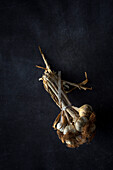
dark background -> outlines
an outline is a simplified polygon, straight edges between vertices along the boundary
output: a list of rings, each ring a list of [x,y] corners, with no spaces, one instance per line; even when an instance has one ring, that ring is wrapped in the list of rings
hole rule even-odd
[[[73,1],[39,0],[35,1],[8,1],[10,2],[0,1],[0,88],[0,166],[0,170],[59,170],[64,169],[68,170],[72,169],[81,170],[91,170],[95,169],[104,170],[108,170],[112,169],[113,157],[113,95],[112,87],[113,85],[113,22],[113,5],[112,1],[94,1],[89,0],[83,1],[77,0]],[[89,145],[85,144],[76,149],[71,149],[62,144],[52,126],[53,122],[60,110],[51,99],[49,95],[44,89],[42,83],[37,80],[43,75],[43,70],[37,69],[35,66],[36,64],[44,66],[41,56],[38,50],[39,44],[53,70],[57,71],[62,70],[62,78],[72,82],[80,82],[84,80],[84,73],[86,70],[89,80],[88,86],[93,86],[93,91],[76,90],[69,94],[69,98],[73,105],[78,106],[87,103],[92,105],[97,115],[97,132],[95,138]]]

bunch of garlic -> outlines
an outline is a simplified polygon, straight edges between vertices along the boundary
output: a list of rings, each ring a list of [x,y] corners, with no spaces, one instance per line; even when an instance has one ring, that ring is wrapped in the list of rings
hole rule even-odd
[[[94,114],[91,106],[87,104],[84,105],[77,109],[76,107],[77,112],[78,110],[79,117],[77,119],[73,119],[73,121],[69,124],[66,120],[65,114],[63,115],[61,115],[61,119],[59,123],[57,125],[57,133],[59,137],[64,144],[64,142],[66,143],[68,147],[77,147],[81,144],[85,143],[87,140],[87,138],[91,138],[94,132],[96,127],[94,123],[95,121],[95,116]],[[87,132],[84,128],[84,127],[88,127],[87,130]],[[92,120],[92,116],[93,114],[93,118]]]
[[[95,122],[95,115],[92,109],[92,107],[87,104],[86,104],[79,108],[72,106],[72,105],[67,96],[67,92],[68,93],[77,88],[85,90],[91,90],[93,89],[85,86],[87,84],[88,80],[87,74],[85,71],[85,80],[78,84],[70,82],[63,80],[61,80],[61,71],[58,72],[58,74],[51,70],[43,53],[42,52],[40,47],[39,46],[39,50],[41,54],[43,59],[46,66],[46,68],[39,66],[35,66],[37,67],[45,70],[43,76],[38,80],[42,80],[45,89],[50,95],[53,100],[61,110],[61,111],[56,118],[53,124],[53,128],[56,130],[57,129],[57,133],[62,142],[67,144],[68,147],[77,147],[81,144],[85,143],[88,140],[86,139],[90,140],[92,139],[95,133],[95,127],[96,129]],[[73,86],[72,87],[69,91],[69,86]],[[60,116],[61,118],[59,122],[59,120]]]

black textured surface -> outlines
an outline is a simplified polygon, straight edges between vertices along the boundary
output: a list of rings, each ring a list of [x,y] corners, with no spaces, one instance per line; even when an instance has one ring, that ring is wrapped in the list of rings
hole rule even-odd
[[[57,170],[64,169],[68,170],[72,169],[81,170],[91,170],[95,169],[104,170],[112,169],[113,155],[113,112],[112,114],[113,104],[112,90],[113,82],[113,45],[113,5],[112,1],[90,1],[92,0],[84,1],[65,1],[38,0],[34,1],[13,1],[5,2],[0,1],[0,79],[0,104],[1,102],[0,111],[0,170],[44,170]],[[84,71],[88,73],[89,82],[88,86],[93,86],[93,91],[74,90],[69,96],[70,101],[76,106],[80,106],[83,104],[88,103],[93,106],[94,109],[97,114],[97,132],[93,141],[88,145],[85,144],[76,149],[69,149],[59,140],[57,134],[52,128],[52,124],[60,110],[58,108],[54,103],[44,89],[42,83],[37,80],[42,75],[43,71],[34,67],[36,64],[44,66],[41,56],[38,50],[38,45],[40,45],[52,69],[56,71],[61,70],[63,79],[74,82],[81,82],[84,78]]]

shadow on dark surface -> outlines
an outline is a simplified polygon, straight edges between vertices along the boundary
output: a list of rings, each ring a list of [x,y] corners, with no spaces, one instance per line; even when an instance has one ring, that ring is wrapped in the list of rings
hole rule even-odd
[[[108,170],[112,169],[113,155],[113,128],[112,123],[113,117],[112,110],[113,106],[112,103],[113,99],[112,95],[113,73],[112,66],[113,68],[113,52],[112,48],[113,44],[112,32],[113,26],[113,12],[112,1],[71,1],[60,2],[62,1],[47,1],[38,1],[0,2],[0,10],[1,16],[0,21],[1,25],[0,30],[0,76],[1,80],[0,89],[0,101],[1,105],[0,124],[0,144],[1,148],[0,157],[0,169],[4,170],[8,169],[29,170],[40,169],[49,170],[64,169],[91,170],[95,169]],[[84,72],[87,72],[89,80],[88,86],[93,87],[93,91],[79,91],[78,89],[69,94],[69,98],[73,105],[78,106],[87,103],[92,105],[97,115],[97,132],[95,137],[89,145],[84,145],[76,149],[70,149],[61,143],[56,133],[52,128],[52,124],[60,110],[56,106],[44,89],[42,83],[38,82],[38,78],[43,74],[43,71],[35,68],[36,64],[44,66],[41,56],[38,50],[38,45],[40,45],[52,69],[56,71],[61,70],[62,72],[62,78],[72,82],[81,82],[84,78]]]

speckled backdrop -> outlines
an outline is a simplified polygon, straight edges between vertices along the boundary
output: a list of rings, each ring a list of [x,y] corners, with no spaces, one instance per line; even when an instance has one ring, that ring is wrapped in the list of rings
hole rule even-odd
[[[83,1],[77,0],[73,1],[41,0],[31,1],[0,1],[0,88],[0,160],[0,170],[87,170],[112,170],[113,154],[113,88],[113,3],[109,0],[89,0]],[[42,83],[37,80],[41,77],[43,71],[35,67],[36,64],[44,66],[41,56],[38,50],[39,44],[53,70],[57,71],[62,70],[62,78],[74,82],[81,82],[84,78],[84,72],[87,71],[89,82],[88,86],[93,86],[93,91],[76,90],[69,94],[69,98],[72,103],[77,106],[87,103],[92,105],[97,115],[97,132],[95,138],[89,145],[85,144],[76,149],[69,149],[63,144],[62,144],[52,126],[53,122],[60,110],[51,99],[44,89]]]

